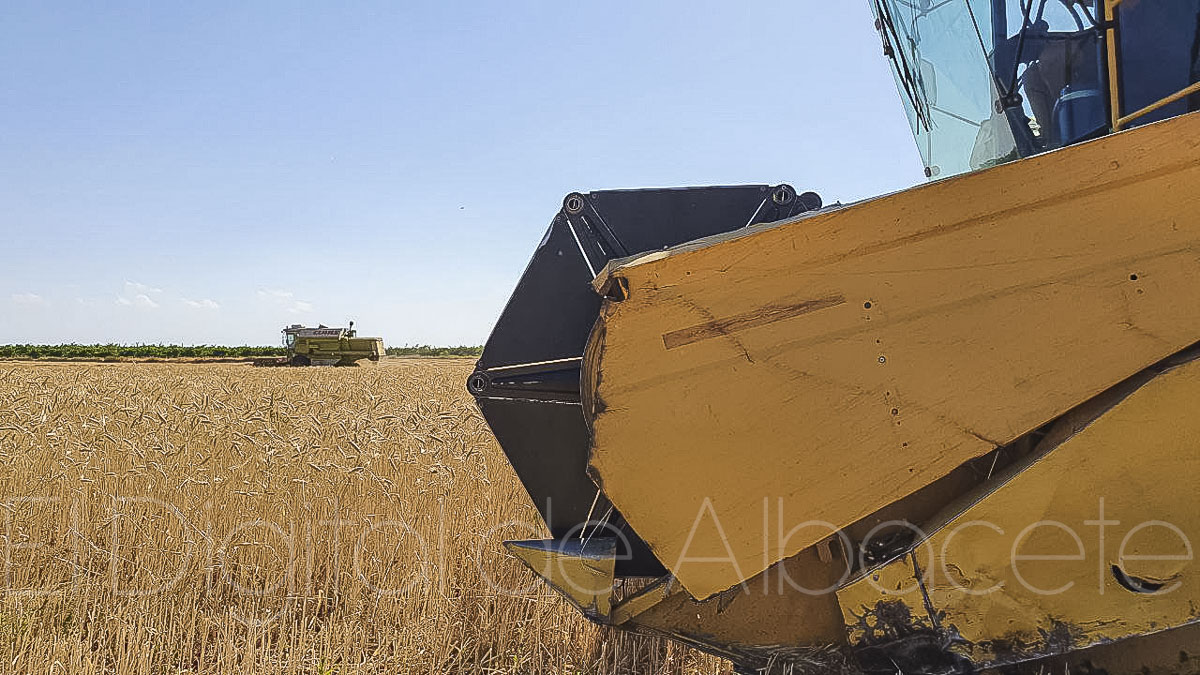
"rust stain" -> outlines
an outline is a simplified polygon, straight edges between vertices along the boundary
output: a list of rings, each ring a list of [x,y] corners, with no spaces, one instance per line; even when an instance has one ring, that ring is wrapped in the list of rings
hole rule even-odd
[[[841,294],[785,305],[771,305],[748,312],[699,324],[663,334],[663,341],[666,349],[672,349],[715,337],[729,335],[740,331],[773,323],[816,311],[836,306],[845,303],[845,298]]]

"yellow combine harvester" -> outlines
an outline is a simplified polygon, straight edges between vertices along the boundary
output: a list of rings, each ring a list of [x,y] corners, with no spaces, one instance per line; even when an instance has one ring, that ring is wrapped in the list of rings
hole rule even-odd
[[[363,359],[378,362],[386,353],[383,339],[378,337],[359,337],[351,320],[348,328],[329,327],[322,324],[315,328],[294,324],[282,329],[283,343],[287,350],[287,356],[276,359],[259,359],[254,364],[262,366],[353,366]]]
[[[931,674],[981,672],[1200,673],[1200,572],[1191,542],[1200,541],[1200,119],[1200,101],[1200,0],[873,0],[872,7],[931,184],[851,205],[823,207],[818,196],[780,185],[573,193],[565,199],[492,334],[468,386],[551,531],[547,541],[506,542],[510,550],[592,620],[629,630],[668,636],[730,659],[744,672],[852,671]]]

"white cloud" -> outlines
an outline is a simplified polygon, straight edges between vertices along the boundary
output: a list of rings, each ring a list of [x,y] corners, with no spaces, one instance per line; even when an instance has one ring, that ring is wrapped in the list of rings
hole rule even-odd
[[[151,310],[155,309],[159,307],[159,303],[152,299],[147,294],[137,294],[130,298],[123,295],[118,295],[115,300],[115,303],[120,306],[134,306],[142,309]]]
[[[220,308],[220,305],[216,302],[210,299],[193,300],[187,298],[183,298],[183,303],[187,306],[195,309],[212,310],[216,310]]]
[[[123,286],[123,291],[116,296],[115,303],[121,306],[135,306],[142,309],[151,310],[158,308],[161,304],[150,296],[163,294],[162,289],[138,282],[126,280]]]
[[[257,295],[260,300],[275,301],[288,301],[295,297],[293,293],[289,291],[273,289],[261,289],[257,291]]]
[[[124,283],[124,295],[129,296],[159,294],[163,293],[162,289],[154,287],[135,281],[126,280]]]
[[[12,302],[19,305],[32,306],[40,306],[45,304],[45,301],[43,297],[34,293],[16,293],[11,295]]]
[[[290,291],[275,289],[260,289],[257,293],[259,300],[278,306],[293,314],[306,314],[314,311],[314,307],[312,303],[305,301],[296,300],[294,294]]]

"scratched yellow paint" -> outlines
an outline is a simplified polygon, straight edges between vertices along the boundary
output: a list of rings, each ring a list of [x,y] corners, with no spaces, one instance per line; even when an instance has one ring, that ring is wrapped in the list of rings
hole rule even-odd
[[[1120,639],[1182,627],[1200,621],[1200,581],[1194,547],[1200,540],[1200,515],[1194,499],[1200,475],[1200,363],[1194,361],[1156,377],[1091,424],[938,529],[912,556],[920,562],[929,604],[943,629],[963,638],[957,648],[981,666],[1013,658],[1012,653],[1079,649]],[[898,596],[863,577],[838,592],[848,618],[866,613],[879,602],[899,598],[916,614],[928,616],[921,596]],[[906,557],[872,573],[915,583],[913,568]],[[1160,586],[1156,593],[1136,592],[1120,582],[1114,566],[1123,573]],[[1046,644],[1067,637],[1070,644]]]
[[[1200,116],[1188,115],[1010,164],[781,224],[765,226],[612,264],[595,282],[599,290],[618,277],[628,281],[628,299],[606,302],[585,359],[584,395],[593,433],[591,465],[606,494],[693,596],[704,599],[825,538],[829,528],[792,529],[810,520],[842,528],[1031,429],[1200,337],[1200,161]]]

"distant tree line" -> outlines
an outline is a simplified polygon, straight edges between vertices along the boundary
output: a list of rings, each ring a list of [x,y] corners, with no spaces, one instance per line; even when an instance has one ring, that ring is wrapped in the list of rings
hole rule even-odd
[[[124,345],[120,344],[72,344],[53,345],[18,344],[12,345],[0,345],[0,358],[56,359],[62,358],[96,359],[119,358],[237,358],[286,355],[286,349],[282,347],[262,346],[232,346],[200,345],[192,346],[153,344]]]
[[[438,347],[427,345],[416,345],[418,346],[386,347],[386,355],[391,356],[471,356],[478,357],[482,352],[482,346],[462,346]]]
[[[72,344],[53,345],[23,344],[0,345],[0,359],[82,359],[97,360],[131,358],[243,358],[281,356],[286,355],[286,348],[279,346],[235,346],[201,345],[192,346],[153,344]],[[389,347],[385,351],[390,356],[426,356],[435,357],[458,356],[479,356],[482,350],[481,346],[459,346],[441,347],[426,345]]]

